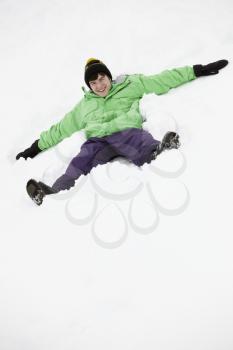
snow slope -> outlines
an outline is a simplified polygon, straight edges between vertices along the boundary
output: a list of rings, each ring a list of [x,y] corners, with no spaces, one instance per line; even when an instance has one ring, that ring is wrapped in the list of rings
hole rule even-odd
[[[0,89],[1,135],[0,139],[1,175],[0,291],[0,350],[7,350],[71,350],[75,349],[138,350],[145,349],[176,350],[229,350],[233,348],[233,328],[232,181],[232,107],[233,3],[228,0],[216,1],[147,0],[139,2],[128,0],[118,3],[114,1],[36,0],[1,0],[0,5]],[[161,96],[147,95],[142,99],[141,110],[146,119],[145,128],[160,140],[166,130],[176,130],[181,134],[182,150],[163,153],[157,161],[138,168],[121,159],[94,169],[90,175],[79,179],[74,190],[46,198],[41,208],[34,205],[25,194],[25,184],[30,177],[51,183],[64,171],[69,161],[78,151],[85,138],[82,131],[33,159],[15,161],[15,155],[29,146],[45,130],[64,116],[82,98],[83,70],[85,62],[88,57],[97,57],[103,60],[115,76],[125,73],[155,74],[167,69],[187,65],[204,64],[225,58],[231,63],[217,75],[198,79]]]

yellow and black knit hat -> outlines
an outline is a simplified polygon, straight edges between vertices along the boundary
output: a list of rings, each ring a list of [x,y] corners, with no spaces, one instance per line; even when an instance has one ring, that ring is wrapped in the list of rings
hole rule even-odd
[[[85,82],[90,89],[90,87],[89,82],[91,77],[95,74],[101,73],[105,73],[112,81],[112,77],[111,73],[107,67],[103,62],[98,59],[94,58],[89,58],[86,63],[85,67],[85,71],[84,78]]]

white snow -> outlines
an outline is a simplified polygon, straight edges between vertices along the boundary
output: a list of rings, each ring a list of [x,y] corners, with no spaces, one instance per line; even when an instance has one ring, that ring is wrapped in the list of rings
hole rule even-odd
[[[216,1],[145,0],[140,2],[129,0],[122,2],[111,1],[39,0],[1,0],[0,5],[0,102],[1,124],[0,150],[1,166],[0,302],[0,350],[72,350],[76,349],[129,350],[153,349],[166,350],[231,350],[233,346],[233,328],[232,179],[232,107],[233,3],[228,0]],[[166,130],[177,130],[181,136],[182,149],[162,154],[153,164],[137,168],[123,159],[95,168],[90,175],[79,179],[71,191],[46,198],[42,206],[38,207],[26,196],[25,185],[29,178],[34,178],[51,184],[63,173],[72,157],[77,154],[85,138],[82,131],[33,159],[15,161],[16,154],[31,145],[41,132],[59,120],[82,98],[83,72],[85,61],[90,57],[96,57],[103,60],[115,76],[127,73],[156,74],[166,69],[196,64],[205,64],[225,58],[231,63],[217,75],[197,79],[162,96],[150,95],[144,97],[141,104],[142,113],[147,119],[144,127],[160,140]]]

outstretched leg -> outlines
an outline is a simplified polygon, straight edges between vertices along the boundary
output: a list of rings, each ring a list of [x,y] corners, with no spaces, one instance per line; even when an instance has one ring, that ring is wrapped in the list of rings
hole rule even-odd
[[[115,149],[116,153],[126,158],[137,166],[141,166],[145,163],[149,163],[157,157],[161,153],[166,150],[177,149],[180,147],[179,136],[176,132],[167,132],[163,138],[161,142],[153,138],[153,136],[147,131],[143,129],[134,128],[130,128],[120,132],[118,132],[106,137],[106,141]]]
[[[96,167],[97,165],[104,164],[108,162],[118,156],[114,149],[110,145],[105,142],[104,138],[89,138],[81,147],[80,153],[75,157],[71,161],[66,171],[63,175],[59,177],[51,187],[47,185],[42,182],[37,182],[36,180],[32,179],[29,180],[26,187],[27,192],[30,197],[37,205],[41,205],[45,196],[48,195],[57,193],[62,190],[67,190],[74,186],[75,182],[82,174],[85,175],[89,173],[93,167]]]
[[[161,142],[153,138],[153,137],[150,133],[143,129],[134,128],[130,128],[120,132],[115,133],[106,137],[106,141],[114,148],[117,154],[124,157],[135,164],[135,165],[140,166],[146,163],[150,163],[154,159],[153,154],[158,148]]]
[[[86,175],[90,172],[92,168],[98,166],[96,165],[104,164],[108,162],[117,156],[117,154],[110,144],[106,143],[105,138],[98,138],[94,137],[87,140],[82,146],[80,152],[77,156],[73,158],[64,174],[56,180],[52,187],[52,189],[58,192],[62,190],[67,190],[74,186],[76,180],[82,175]]]

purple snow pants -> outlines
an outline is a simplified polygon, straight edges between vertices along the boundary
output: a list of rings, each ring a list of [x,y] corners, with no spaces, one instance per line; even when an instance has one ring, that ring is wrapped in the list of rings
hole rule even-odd
[[[82,175],[87,175],[91,170],[94,167],[101,164],[105,164],[116,157],[124,157],[139,167],[145,163],[150,163],[153,158],[153,151],[155,151],[160,142],[154,139],[150,133],[145,130],[136,128],[130,128],[104,137],[91,137],[85,142],[83,144],[78,155],[72,159],[65,173],[54,182],[52,188],[58,192],[62,190],[68,189],[74,186],[76,180]]]

